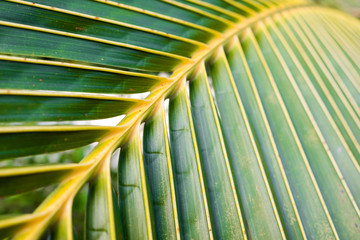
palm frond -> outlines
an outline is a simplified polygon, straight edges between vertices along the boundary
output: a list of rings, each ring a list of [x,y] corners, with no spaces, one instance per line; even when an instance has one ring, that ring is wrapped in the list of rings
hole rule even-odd
[[[160,1],[80,0],[75,1],[53,0],[7,0],[0,3],[0,159],[14,159],[19,157],[63,151],[97,144],[79,163],[50,164],[0,168],[0,196],[9,196],[57,184],[55,188],[32,213],[0,217],[0,239],[38,239],[47,234],[53,239],[74,239],[72,208],[75,196],[85,184],[89,184],[85,220],[85,239],[303,239],[356,239],[360,230],[360,58],[360,24],[357,20],[337,10],[319,6],[304,0],[164,0]],[[116,126],[94,126],[92,121],[122,116],[123,118]],[[114,152],[119,148],[117,183],[112,180],[111,166]]]

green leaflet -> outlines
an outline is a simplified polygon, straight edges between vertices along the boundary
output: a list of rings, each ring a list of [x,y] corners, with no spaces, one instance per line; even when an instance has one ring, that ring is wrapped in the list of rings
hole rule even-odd
[[[185,86],[170,100],[169,109],[169,126],[170,142],[175,183],[177,203],[178,204],[180,233],[184,238],[203,239],[209,239],[208,232],[212,234],[209,230],[207,213],[208,214],[205,191],[203,183],[204,182],[201,164],[197,150],[196,141],[193,130],[191,126],[190,111],[187,101]]]
[[[298,207],[300,218],[302,219],[304,228],[306,233],[321,238],[334,239],[335,235],[331,220],[327,214],[327,210],[322,201],[322,197],[314,178],[311,170],[308,165],[307,160],[302,148],[298,142],[298,138],[295,134],[293,125],[287,114],[278,101],[277,97],[274,93],[268,80],[269,76],[268,69],[265,69],[258,54],[255,43],[254,37],[249,30],[243,40],[242,44],[246,58],[255,60],[248,62],[255,83],[256,89],[254,89],[260,98],[269,122],[269,124],[279,151],[280,157],[294,194],[295,201]],[[318,224],[313,224],[314,221]]]
[[[111,72],[111,69],[104,69],[100,71],[95,68],[94,70],[82,69],[80,68],[86,66],[79,66],[79,68],[71,67],[52,66],[45,64],[26,63],[13,61],[0,61],[0,88],[17,89],[44,90],[82,92],[101,93],[136,93],[149,91],[159,80],[149,77],[125,75],[121,73]],[[23,70],[19,73],[19,69]]]
[[[143,154],[145,168],[151,196],[152,205],[154,220],[154,228],[157,239],[175,239],[177,235],[178,221],[177,217],[176,204],[174,189],[174,180],[172,170],[172,165],[170,156],[169,141],[166,130],[166,126],[164,116],[164,110],[162,106],[150,119],[146,121],[144,129]]]
[[[178,23],[168,21],[151,16],[125,9],[112,5],[101,3],[94,1],[81,0],[77,1],[68,1],[54,0],[50,2],[47,0],[37,0],[34,2],[50,6],[56,7],[81,13],[88,14],[93,16],[106,18],[120,22],[131,24],[138,26],[156,30],[167,33],[182,37],[191,39],[202,42],[206,42],[210,40],[214,35],[214,33],[208,32],[201,29],[191,28]]]
[[[0,192],[0,196],[12,195],[36,189],[40,187],[47,186],[60,181],[75,170],[81,168],[81,167],[75,164],[69,164],[67,165],[64,164],[60,165],[56,165],[28,167],[8,168],[10,169],[2,168],[0,170],[0,183],[1,187]],[[46,179],[46,181],[43,180]]]
[[[310,66],[313,75],[316,69],[315,77],[316,81],[313,82],[318,90],[323,92],[322,97],[330,100],[325,102],[328,108],[337,108],[340,110],[335,114],[342,115],[346,123],[355,135],[359,136],[360,132],[360,116],[359,107],[355,104],[351,104],[339,87],[335,82],[335,76],[333,76],[327,66],[323,61],[320,55],[316,51],[309,41],[298,29],[291,19],[287,23],[283,23],[279,26],[279,30],[284,31],[291,31],[291,32],[295,38],[299,39],[296,43],[294,40],[293,44],[300,44],[301,47],[306,54],[307,58],[311,61],[312,66]],[[299,45],[295,48],[298,49]],[[334,101],[336,105],[334,107]]]
[[[351,64],[346,56],[345,57],[340,48],[335,43],[331,41],[331,37],[321,28],[316,28],[309,25],[309,22],[305,22],[306,18],[309,18],[309,14],[304,15],[296,19],[299,26],[309,37],[308,37],[312,44],[317,50],[328,67],[336,78],[336,83],[345,94],[349,101],[358,106],[360,105],[360,92],[359,83],[357,83],[355,79],[359,79],[360,77],[359,73],[356,70]],[[333,53],[332,49],[335,49],[337,54]],[[314,32],[319,30],[318,34],[314,34]],[[328,35],[324,37],[324,33]]]
[[[229,26],[226,24],[199,13],[193,11],[189,11],[181,8],[181,5],[176,6],[177,2],[165,1],[159,1],[156,5],[149,1],[135,0],[131,0],[131,6],[133,6],[146,9],[157,13],[162,14],[166,13],[166,15],[171,16],[175,18],[189,22],[215,30],[219,32],[226,30]],[[114,0],[114,2],[126,3],[120,0]]]
[[[359,153],[356,147],[357,142],[351,139],[348,134],[354,134],[351,132],[346,132],[346,129],[339,133],[339,128],[341,131],[346,124],[342,121],[335,121],[339,118],[336,117],[345,117],[337,112],[334,113],[332,107],[337,107],[332,104],[332,98],[327,96],[321,96],[322,101],[319,103],[325,105],[330,114],[324,110],[324,106],[322,109],[326,114],[328,118],[326,121],[326,119],[322,120],[325,124],[328,120],[331,123],[326,125],[320,124],[319,125],[320,128],[325,129],[321,132],[323,132],[330,150],[337,162],[339,167],[342,172],[348,174],[343,174],[347,181],[349,187],[351,191],[356,198],[354,199],[359,205],[360,199],[355,196],[359,196],[359,186],[356,185],[357,180],[356,180],[360,173],[359,169],[359,158],[357,157]],[[352,153],[346,149],[350,146],[352,150]],[[291,36],[289,31],[286,32],[286,34]],[[318,93],[321,93],[319,89],[316,89]],[[339,136],[336,138],[332,137],[334,136]],[[347,140],[345,144],[344,138]],[[313,84],[316,81],[312,81]],[[318,100],[320,98],[317,96]]]
[[[123,26],[117,25],[114,23],[105,22],[80,16],[67,14],[39,8],[37,7],[11,3],[5,1],[0,3],[0,20],[8,21],[45,28],[63,31],[85,35],[138,46],[171,53],[183,56],[190,57],[193,52],[199,47],[195,44],[169,38],[165,36],[161,36]],[[47,16],[46,20],[38,21],[43,15]],[[146,42],[142,40],[146,38]]]
[[[71,240],[76,239],[76,236],[74,231],[73,233],[72,220],[72,211],[73,199],[71,199],[64,208],[65,208],[61,215],[57,224],[54,230],[51,234],[51,238],[57,240]]]
[[[206,2],[202,2],[191,0],[192,1],[184,0],[178,0],[178,2],[181,2],[189,6],[191,6],[201,10],[202,11],[215,15],[219,16],[225,19],[235,22],[239,20],[240,17],[241,19],[241,15],[237,15],[235,12],[227,11],[224,12],[225,8],[218,8],[218,6],[214,4],[212,4],[208,5],[210,1]]]
[[[117,204],[116,197],[113,192],[111,187],[110,176],[110,167],[109,163],[110,159],[106,159],[105,166],[94,180],[90,181],[87,201],[85,233],[85,239],[122,239],[121,232],[120,222],[117,215],[119,215],[114,211],[120,211],[116,206]],[[116,232],[115,228],[120,230]]]
[[[236,184],[238,197],[243,210],[245,225],[251,238],[260,238],[260,236],[271,239],[276,239],[281,238],[282,232],[282,226],[277,223],[277,211],[274,207],[268,187],[268,180],[265,174],[263,166],[255,145],[247,120],[246,114],[237,93],[225,55],[222,49],[219,49],[218,57],[214,58],[211,63],[210,74],[214,85],[215,95],[221,120],[221,125],[230,160],[232,165],[232,170]]]
[[[251,11],[247,11],[240,7],[238,6],[241,6],[248,7],[247,3],[243,2],[238,2],[237,1],[238,5],[232,4],[228,2],[221,0],[208,0],[206,1],[222,8],[226,9],[239,14],[245,17],[252,15],[249,13],[255,10],[250,8]]]
[[[14,27],[0,26],[0,53],[3,54],[19,56],[30,56],[36,58],[56,59],[61,61],[70,62],[77,62],[86,63],[92,65],[118,67],[149,71],[172,71],[181,61],[177,59],[157,54],[149,53],[140,50],[128,48],[105,42],[98,40],[94,40],[82,39],[81,36],[69,36],[41,31]]]
[[[271,83],[274,89],[279,92],[286,106],[299,138],[309,161],[311,167],[320,189],[323,194],[325,203],[328,207],[330,214],[338,233],[339,237],[344,239],[356,237],[356,230],[353,226],[353,222],[360,224],[359,217],[356,213],[356,209],[351,202],[353,196],[347,192],[347,184],[341,181],[343,177],[333,156],[326,151],[327,146],[324,144],[324,140],[320,133],[316,131],[319,128],[307,106],[300,100],[304,100],[290,72],[285,72],[287,69],[285,64],[277,59],[280,55],[275,56],[275,49],[269,44],[268,35],[266,37],[260,30],[257,35],[257,41],[263,52],[264,57],[267,62],[268,66],[271,70],[274,81]],[[347,219],[352,219],[352,222],[347,221]],[[296,88],[293,86],[290,84],[295,84]],[[355,176],[360,177],[355,172]],[[336,139],[336,136],[331,137]]]
[[[150,206],[150,200],[148,196],[148,191],[145,180],[146,179],[143,160],[141,152],[139,135],[135,135],[135,137],[129,141],[129,143],[121,149],[118,169],[119,191],[119,200],[120,216],[122,220],[123,226],[122,226],[125,239],[151,239],[153,232],[152,225],[153,223]]]
[[[128,99],[122,98],[114,100],[98,99],[83,97],[74,97],[70,94],[65,94],[69,96],[34,96],[4,95],[0,95],[0,122],[23,122],[46,121],[56,121],[79,120],[88,120],[108,118],[123,114],[138,102],[138,100]],[[32,93],[36,95],[38,93]]]
[[[223,239],[243,239],[242,232],[244,227],[234,181],[232,174],[232,169],[230,165],[218,119],[216,110],[210,94],[210,90],[207,81],[206,71],[203,65],[197,76],[190,83],[190,91],[191,109],[199,150],[199,154],[202,160],[207,191],[211,213],[211,218],[213,226],[213,231],[216,238]]]
[[[252,77],[241,46],[237,38],[236,38],[233,45],[230,46],[226,54],[234,81],[244,106],[247,111],[248,117],[252,127],[257,145],[266,164],[269,177],[271,181],[283,222],[288,237],[297,239],[303,237],[302,226],[298,215],[296,206],[294,203],[294,197],[289,185],[288,180],[284,172],[283,166],[279,157],[277,148],[274,141],[273,136],[269,128],[269,124],[266,119],[263,111],[263,107],[258,100],[257,96],[253,94],[252,85]]]
[[[46,127],[34,127],[29,130],[24,127],[16,126],[17,131],[12,131],[12,127],[8,127],[0,128],[0,159],[12,158],[43,153],[48,153],[61,151],[83,146],[97,141],[109,130],[105,128],[89,127],[91,129],[86,129],[79,127],[70,127],[58,126],[58,128]],[[4,131],[8,129],[10,129],[10,131]],[[22,129],[24,132],[18,131]]]

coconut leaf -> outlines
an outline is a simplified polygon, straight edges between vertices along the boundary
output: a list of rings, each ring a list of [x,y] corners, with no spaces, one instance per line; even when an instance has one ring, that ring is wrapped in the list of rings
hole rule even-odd
[[[360,231],[360,46],[360,24],[358,20],[341,12],[303,0],[165,0],[159,1],[121,0],[35,0],[31,2],[19,0],[0,1],[0,160],[0,196],[6,197],[58,184],[33,212],[16,215],[7,214],[0,217],[0,238],[5,239],[73,239],[76,235],[72,209],[74,198],[83,186],[88,184],[84,229],[86,239],[332,239],[357,239]],[[19,157],[68,151],[89,145],[93,146],[79,163],[61,163],[57,161],[41,164],[18,165]],[[109,125],[102,119],[124,116],[121,121]],[[113,154],[120,147],[120,157]]]

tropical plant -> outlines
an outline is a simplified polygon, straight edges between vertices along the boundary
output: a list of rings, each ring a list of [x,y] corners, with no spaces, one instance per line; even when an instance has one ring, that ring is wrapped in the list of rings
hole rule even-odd
[[[20,0],[0,1],[0,158],[4,160],[39,154],[46,154],[89,146],[92,150],[78,163],[72,162],[21,165],[0,168],[0,196],[9,196],[45,188],[50,192],[33,212],[2,216],[0,220],[0,239],[25,239],[52,238],[57,239],[73,239],[72,207],[74,198],[83,186],[88,184],[85,220],[85,239],[278,239],[357,239],[360,233],[360,93],[360,21],[339,11],[301,0],[127,0],[35,0],[31,2]],[[125,116],[116,126],[94,125],[92,121],[119,116]],[[117,181],[112,181],[111,164],[118,161]],[[120,157],[113,153],[120,148]]]

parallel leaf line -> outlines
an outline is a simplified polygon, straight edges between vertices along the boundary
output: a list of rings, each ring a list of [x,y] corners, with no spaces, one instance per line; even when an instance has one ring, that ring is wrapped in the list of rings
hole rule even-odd
[[[215,11],[225,14],[232,17],[236,18],[240,21],[246,19],[245,17],[237,13],[226,9],[201,0],[185,0],[188,2],[192,2],[190,3],[196,4],[200,6],[202,6]]]
[[[176,232],[176,239],[180,240],[181,239],[180,234],[180,229],[178,213],[176,200],[175,183],[173,175],[173,167],[170,154],[169,138],[168,137],[166,120],[165,113],[164,104],[161,104],[159,111],[161,111],[161,116],[162,124],[164,131],[165,150],[166,152],[166,162],[167,160],[169,178],[172,206],[174,216],[174,220]],[[164,103],[164,99],[163,99],[159,101],[161,102],[159,103]]]
[[[224,59],[225,64],[229,77],[230,75],[230,80],[232,87],[232,89],[236,97],[237,102],[240,110],[251,142],[256,158],[262,177],[262,179],[266,188],[268,195],[272,208],[276,220],[281,234],[283,239],[286,239],[285,230],[284,232],[283,226],[280,219],[280,216],[277,209],[273,194],[272,193],[269,182],[267,177],[265,171],[260,155],[259,150],[256,145],[256,144],[250,125],[249,120],[245,111],[243,103],[240,97],[230,69],[230,67],[225,55],[223,48],[221,48],[221,55]],[[246,33],[249,29],[249,28],[245,30]]]
[[[349,100],[350,103],[356,111],[359,117],[360,115],[360,108],[357,104],[352,95],[347,88],[347,87],[342,84],[342,80],[327,55],[323,50],[307,27],[298,19],[300,18],[295,17],[298,14],[302,14],[300,10],[296,11],[295,15],[290,12],[292,11],[289,11],[289,15],[291,14],[294,18],[290,21],[298,33],[299,35],[301,31],[302,32],[305,33],[308,38],[307,42],[314,47],[312,49],[316,49],[319,57],[323,60],[324,63],[328,68],[333,78],[330,78],[329,81],[336,90],[337,88],[337,92],[343,92],[345,93],[340,95],[342,95]],[[356,121],[359,123],[359,127],[360,125],[360,121]]]
[[[289,54],[292,58],[294,62],[311,91],[314,96],[318,102],[325,115],[328,119],[339,138],[342,143],[355,166],[358,171],[360,172],[360,167],[351,151],[350,151],[349,147],[339,129],[325,105],[324,102],[318,93],[316,89],[308,76],[298,60],[297,59],[294,52],[292,51],[290,46],[289,46],[284,38],[278,29],[274,28],[275,24],[269,19],[268,21],[273,27],[275,34],[277,35]],[[291,40],[295,43],[296,43],[294,37],[289,35],[288,36],[293,39]],[[356,139],[354,143],[356,147]],[[340,112],[339,118],[341,116],[342,116]],[[351,133],[350,129],[348,133]],[[331,99],[326,99],[329,100]]]
[[[216,15],[205,11],[195,7],[179,2],[172,0],[161,0],[161,1],[175,6],[186,10],[190,12],[193,12],[206,17],[217,21],[232,27],[233,25],[234,27],[235,23],[229,20]]]
[[[95,0],[93,1],[99,2],[117,7],[135,12],[142,13],[142,14],[165,20],[171,22],[172,22],[188,27],[206,32],[210,33],[216,36],[222,35],[221,34],[221,33],[215,30],[196,24],[183,20],[165,15],[163,14],[157,13],[147,10],[117,2],[112,1],[108,0]]]
[[[264,180],[264,182],[266,178],[266,185],[271,201],[275,215],[276,218],[282,235],[285,240],[286,236],[281,222],[280,216],[276,207],[275,201],[272,195],[270,186],[266,176],[264,168],[262,164],[260,156],[256,147],[256,144],[252,136],[251,131],[249,124],[247,119],[247,122],[249,134],[252,138],[253,145],[256,150],[256,152],[259,164],[260,165]],[[244,31],[244,35],[245,35],[249,36],[251,40],[254,47],[255,47],[256,51],[260,58],[263,65],[264,67],[264,61],[263,57],[259,51],[260,51],[259,47],[256,42],[255,38],[251,29],[249,28]],[[260,98],[257,100],[261,101],[257,88],[256,84],[253,78],[254,77],[248,77],[253,81],[251,85],[254,89],[253,90],[255,94],[255,95]],[[266,72],[269,78],[269,73],[268,70],[270,69],[266,69]],[[251,74],[251,72],[248,73]]]
[[[261,22],[262,31],[268,40],[270,44],[272,49],[276,54],[278,59],[281,63],[283,68],[286,73],[288,78],[296,93],[314,128],[320,140],[323,144],[327,154],[338,176],[338,177],[342,184],[353,206],[359,217],[360,217],[360,213],[359,209],[349,188],[333,155],[330,150],[322,133],[303,95],[290,70],[282,57],[282,56],[264,25]],[[279,88],[276,86],[277,90]],[[276,82],[273,83],[276,85]]]
[[[105,18],[91,15],[77,12],[69,10],[58,8],[53,7],[44,5],[21,0],[5,0],[7,1],[20,4],[34,7],[48,10],[67,14],[75,16],[77,16],[85,18],[102,22],[109,23],[115,25],[149,33],[176,40],[188,43],[202,47],[206,47],[206,44],[192,39],[186,38],[172,34],[144,27],[139,26],[132,24]]]
[[[327,89],[323,84],[322,80],[310,59],[308,57],[302,50],[302,48],[296,38],[288,28],[286,25],[283,25],[285,31],[287,35],[292,41],[295,45],[297,49],[298,49],[304,60],[314,76],[316,81],[317,81],[327,97],[327,99],[333,108],[347,132],[353,141],[354,145],[357,146],[357,142],[345,119],[334,100],[330,94]],[[347,152],[353,162],[355,167],[360,171],[360,167],[351,151],[350,151],[349,147],[337,126],[327,109],[325,105],[318,92],[311,81],[308,77],[305,71],[303,74],[304,78],[307,82],[310,89],[313,89],[313,94],[317,98],[319,103],[322,107],[324,111],[327,115],[335,130],[338,134],[340,140],[342,141]],[[275,16],[276,20],[281,16]],[[297,61],[295,58],[295,56],[293,61]],[[278,31],[275,27],[275,31]],[[284,39],[284,45],[286,42]],[[302,69],[304,71],[302,67],[298,69]]]
[[[256,13],[257,12],[247,6],[244,5],[240,3],[233,0],[222,0],[225,2],[234,7],[240,9],[238,10],[244,11],[249,14],[251,15],[255,15]]]
[[[345,38],[349,41],[348,42],[352,44],[352,46],[357,46],[358,41],[360,39],[360,37],[356,36],[353,31],[346,26],[344,26],[337,21],[342,21],[345,19],[333,18],[332,19],[330,12],[329,14],[325,14],[325,16],[324,16],[327,21],[329,21],[328,24],[337,29],[338,29],[338,31],[342,33],[344,37]],[[360,51],[355,47],[353,48],[349,48],[358,53]],[[357,40],[355,39],[359,39]]]
[[[266,9],[267,7],[260,3],[258,3],[262,1],[247,0],[242,0],[242,2],[248,3],[247,4],[259,9],[260,10]]]
[[[31,96],[52,97],[75,98],[92,99],[104,100],[108,100],[121,101],[134,103],[138,104],[142,104],[148,100],[137,99],[133,98],[127,98],[121,97],[111,94],[97,94],[81,92],[77,92],[55,91],[48,91],[28,90],[6,89],[0,89],[0,96],[3,95],[8,95],[27,96]]]
[[[110,166],[111,162],[111,158],[112,152],[108,152],[110,154],[105,157],[101,167],[99,175],[103,174],[104,176],[105,174],[106,183],[107,203],[108,216],[109,218],[110,238],[111,240],[115,240],[120,236],[116,236],[116,232],[115,227],[116,229],[115,222],[115,218],[114,213],[115,211],[113,205],[113,198],[115,198],[115,196],[113,196],[113,193],[111,185],[111,168]]]
[[[344,53],[346,53],[356,66],[360,69],[360,62],[358,62],[357,58],[360,54],[360,51],[357,50],[356,45],[356,44],[351,41],[350,40],[350,39],[345,36],[346,34],[343,30],[337,27],[335,23],[330,24],[331,20],[327,18],[327,11],[325,10],[324,9],[323,13],[318,15],[318,16],[321,21],[323,27],[329,31],[330,31],[334,34],[329,35],[337,42],[337,45],[342,49]],[[347,42],[349,44],[342,44],[343,42]]]
[[[14,133],[35,132],[53,132],[74,131],[88,131],[105,130],[115,132],[123,130],[123,127],[119,126],[105,126],[83,125],[52,125],[48,126],[44,125],[26,126],[21,126],[15,125],[13,126],[1,126],[0,129],[0,134]]]
[[[40,234],[43,225],[47,226],[50,222],[63,207],[71,197],[73,197],[87,181],[91,176],[107,154],[115,149],[119,139],[115,137],[111,139],[106,141],[105,141],[97,146],[96,150],[95,150],[87,156],[85,158],[81,163],[87,163],[88,167],[76,175],[68,178],[64,180],[54,192],[46,198],[46,200],[31,214],[35,216],[40,215],[44,217],[40,220],[31,224],[31,222],[23,227],[14,237],[16,239],[34,239],[35,234]],[[92,157],[95,153],[96,157],[92,159]],[[31,227],[31,231],[26,231]]]
[[[212,115],[215,122],[220,142],[221,146],[222,153],[224,158],[231,187],[235,204],[236,206],[238,216],[244,240],[248,240],[247,236],[241,208],[239,199],[236,192],[235,182],[233,176],[228,156],[223,136],[219,120],[216,114],[216,108],[214,102],[212,98],[209,82],[205,81],[206,88],[209,98],[210,105],[212,110]],[[208,78],[205,67],[204,62],[202,62],[200,68],[200,74],[204,75],[205,79],[207,80]]]
[[[252,32],[249,31],[250,37],[251,38],[257,53],[263,66],[274,91],[286,120],[299,150],[309,175],[320,201],[326,216],[334,234],[337,240],[339,238],[337,232],[324,200],[321,192],[317,183],[316,178],[315,178],[307,157],[304,150],[298,135],[297,134],[294,126],[281,95],[275,84],[275,81],[267,64],[264,57],[261,52],[259,45],[258,45]]]
[[[346,96],[342,93],[342,92],[338,85],[334,82],[336,77],[337,81],[338,82],[342,82],[341,78],[338,75],[333,78],[329,76],[328,79],[340,98],[344,104],[344,105],[356,123],[356,124],[359,130],[360,128],[360,120],[356,115],[357,112],[359,117],[360,115],[360,108],[352,97],[351,93],[347,92],[346,92]],[[321,68],[326,70],[324,71],[327,71],[325,66],[326,64],[330,69],[330,71],[335,73],[336,75],[336,71],[328,60],[325,54],[321,51],[321,47],[319,45],[315,44],[317,46],[311,46],[310,42],[306,40],[302,42],[307,42],[307,46],[309,51],[313,53],[312,55],[322,63],[318,64],[324,68]],[[348,131],[348,124],[344,124],[345,129],[346,129],[350,137],[353,141],[355,146],[360,153],[360,149],[359,144],[356,140],[354,136],[352,130],[351,132],[350,127]],[[304,37],[301,32],[297,27],[295,23],[294,22],[293,26],[298,35],[302,37]],[[344,120],[344,123],[346,123],[346,121],[341,113],[339,113],[339,118]],[[349,100],[351,106],[347,105],[346,97],[347,96]],[[325,65],[321,62],[321,60],[317,57],[323,57],[321,58],[325,61]],[[315,49],[315,48],[319,51],[319,55],[316,54]],[[322,80],[320,84],[321,86],[325,83]],[[353,109],[358,110],[355,114],[353,111]],[[328,89],[324,86],[324,91]]]
[[[33,58],[26,58],[17,56],[1,55],[0,53],[0,60],[5,61],[17,62],[28,63],[36,64],[47,65],[62,67],[66,67],[80,69],[96,71],[113,73],[121,75],[125,75],[129,76],[146,78],[156,80],[160,82],[166,82],[170,81],[170,79],[163,77],[149,74],[134,72],[115,69],[109,68],[99,67],[90,65],[76,64],[77,63],[64,62],[49,60],[45,60]]]
[[[349,42],[353,44],[355,46],[357,46],[357,44],[360,39],[360,30],[358,27],[358,32],[356,32],[356,27],[357,23],[355,22],[350,22],[354,20],[354,19],[344,16],[342,16],[342,12],[337,12],[337,14],[333,17],[331,17],[333,12],[335,12],[328,9],[323,10],[327,14],[324,14],[326,19],[329,21],[328,25],[333,25],[333,27],[339,29],[339,31],[343,33],[345,38],[347,38]],[[351,28],[347,25],[340,24],[339,22],[343,22],[344,20],[348,21],[351,24]],[[359,53],[359,50],[355,48],[354,50]]]
[[[36,166],[28,167],[22,167],[2,168],[0,170],[0,178],[5,177],[26,175],[35,174],[47,172],[51,172],[69,170],[69,171],[74,170],[81,169],[83,166],[80,164],[59,164],[55,165]]]
[[[159,90],[152,93],[148,98],[148,100],[152,100],[141,106],[136,107],[129,111],[129,113],[120,124],[123,130],[115,134],[111,133],[107,136],[106,135],[95,150],[94,150],[82,160],[82,163],[89,163],[91,167],[89,169],[83,177],[71,180],[71,179],[64,180],[62,185],[45,200],[34,213],[45,212],[53,216],[57,213],[65,201],[69,193],[76,192],[84,184],[91,175],[92,171],[97,167],[99,162],[103,159],[104,155],[110,151],[112,152],[119,144],[122,141],[126,138],[133,126],[135,124],[143,118],[148,111],[153,107],[154,103],[158,102],[160,98],[169,92],[178,84],[179,80],[177,80],[170,84],[164,84],[167,86],[160,86]],[[228,39],[236,34],[245,27],[271,14],[287,9],[287,7],[263,12],[263,13],[248,20],[243,22],[226,34],[227,38],[222,37],[215,41],[210,49],[212,50],[228,41]],[[202,50],[195,57],[197,60],[192,65],[186,64],[177,68],[177,71],[174,72],[171,77],[172,79],[181,79],[188,73],[189,73],[194,66],[194,64],[199,62],[213,52],[208,50]],[[57,206],[56,210],[52,206]]]
[[[332,21],[342,29],[343,29],[343,31],[347,33],[351,36],[352,34],[352,41],[357,41],[354,39],[359,39],[360,37],[360,28],[358,25],[358,19],[354,18],[355,17],[350,17],[345,13],[341,11],[335,9],[327,8],[326,10],[334,13],[335,18],[332,19]],[[351,23],[351,27],[350,29],[349,25],[344,25],[338,23],[345,19]],[[341,21],[336,21],[335,19],[336,18]]]
[[[140,127],[138,124],[133,131],[136,131],[134,138],[135,136],[137,144],[137,149],[139,156],[138,160],[139,162],[139,166],[140,174],[142,189],[142,193],[144,201],[144,205],[146,221],[148,238],[150,240],[154,239],[153,238],[153,236],[151,222],[150,206],[150,202],[147,190],[147,183],[145,170],[143,157],[142,154],[142,146],[140,138]]]
[[[350,64],[348,59],[337,44],[333,41],[329,33],[325,31],[323,31],[323,27],[320,27],[315,30],[314,26],[311,25],[310,19],[312,19],[312,21],[319,20],[319,18],[314,19],[314,17],[310,15],[305,18],[302,18],[304,22],[306,22],[308,27],[314,32],[316,31],[319,35],[317,39],[322,42],[325,47],[327,50],[332,56],[339,66],[347,76],[356,90],[360,93],[360,87],[359,83],[355,81],[356,78],[359,79],[360,75],[351,64]],[[331,50],[335,50],[338,55],[337,57],[334,52],[334,51]],[[326,39],[328,41],[325,41],[325,37]]]
[[[157,55],[163,56],[184,61],[190,61],[190,59],[189,58],[174,54],[156,50],[150,49],[129,44],[113,41],[94,37],[83,35],[67,32],[56,30],[39,27],[28,25],[10,22],[0,20],[0,26],[4,26],[22,29],[30,30],[39,32],[43,32],[51,34],[69,37],[73,38],[86,40],[121,47],[152,54]]]
[[[211,224],[211,220],[209,206],[206,193],[204,176],[203,175],[201,162],[195,134],[195,131],[193,121],[190,107],[189,98],[186,91],[185,86],[186,88],[185,78],[183,78],[182,83],[182,87],[180,91],[183,91],[186,101],[187,114],[188,114],[190,130],[196,158],[196,161],[199,179],[202,192],[202,194],[204,205],[206,217],[209,233],[208,233],[211,240],[215,239],[214,238]]]
[[[289,182],[287,178],[286,173],[284,167],[280,158],[280,154],[279,153],[270,127],[269,122],[267,117],[262,103],[256,86],[246,59],[242,48],[238,38],[234,36],[234,45],[238,48],[248,76],[250,80],[250,84],[253,90],[254,95],[260,112],[267,132],[270,142],[274,152],[275,157],[277,161],[282,177],[287,191],[297,220],[299,224],[303,239],[307,239],[306,235],[296,204]]]

